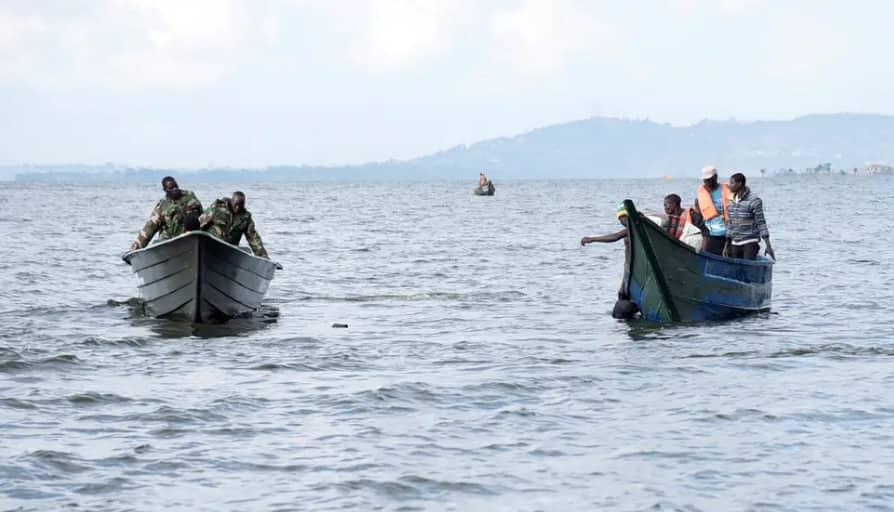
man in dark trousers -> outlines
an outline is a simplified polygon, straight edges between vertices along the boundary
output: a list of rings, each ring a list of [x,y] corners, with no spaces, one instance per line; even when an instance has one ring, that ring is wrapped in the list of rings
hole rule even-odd
[[[721,255],[724,251],[727,241],[727,225],[729,221],[728,204],[730,191],[726,184],[721,185],[718,183],[717,168],[713,166],[705,166],[700,173],[704,183],[697,188],[696,210],[702,217],[704,224],[702,231],[704,239],[704,250],[714,254]]]
[[[733,258],[754,260],[759,252],[759,240],[763,240],[766,246],[765,253],[775,260],[775,253],[772,247],[763,209],[762,199],[754,194],[746,184],[746,177],[739,172],[730,177],[729,186],[731,197],[729,203],[729,221],[727,233],[728,243],[724,255]]]

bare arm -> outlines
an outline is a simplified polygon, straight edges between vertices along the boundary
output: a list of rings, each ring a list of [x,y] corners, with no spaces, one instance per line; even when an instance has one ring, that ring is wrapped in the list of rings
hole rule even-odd
[[[611,243],[616,242],[627,237],[628,233],[626,228],[614,233],[600,236],[592,237],[585,237],[581,239],[581,245],[586,245],[590,243],[598,242],[603,243]]]

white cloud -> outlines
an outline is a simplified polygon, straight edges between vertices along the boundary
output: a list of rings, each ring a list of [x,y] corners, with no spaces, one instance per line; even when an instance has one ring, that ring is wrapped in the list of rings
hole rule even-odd
[[[742,14],[762,4],[765,0],[668,0],[668,5],[676,11],[691,14],[705,12],[716,11],[728,16],[734,16]]]
[[[552,74],[563,70],[567,59],[574,54],[585,54],[591,56],[606,56],[614,53],[615,31],[608,25],[589,15],[585,5],[580,5],[575,2],[542,0],[527,0],[519,8],[497,13],[493,19],[491,56],[497,61],[508,63],[514,71],[524,75],[540,76]]]
[[[777,21],[779,29],[775,31],[775,38],[771,57],[767,64],[766,71],[770,76],[778,79],[802,81],[817,80],[821,79],[833,68],[843,69],[840,59],[845,53],[837,31],[829,28],[817,20],[806,16],[792,16]]]
[[[5,70],[0,71],[0,80],[22,82],[41,88],[69,88],[82,86],[187,88],[200,86],[216,81],[239,65],[246,42],[272,38],[273,27],[242,9],[246,4],[232,0],[108,0],[87,4],[86,10],[62,15],[55,13],[41,15],[39,11],[26,17],[15,16],[0,9],[0,53],[6,62]],[[7,24],[16,30],[7,30]]]
[[[426,58],[444,51],[448,48],[452,36],[448,21],[452,4],[441,1],[380,0],[372,0],[370,4],[365,35],[355,43],[355,60],[367,69],[373,71],[388,71],[410,66]]]
[[[8,51],[17,47],[21,41],[36,33],[42,32],[46,30],[46,25],[39,17],[33,16],[24,16],[7,13],[0,11],[0,51]]]

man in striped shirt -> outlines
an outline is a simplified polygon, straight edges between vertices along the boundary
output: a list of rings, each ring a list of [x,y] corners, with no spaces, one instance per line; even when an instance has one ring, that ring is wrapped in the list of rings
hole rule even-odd
[[[764,253],[775,259],[775,254],[770,242],[770,238],[764,214],[762,200],[751,192],[750,188],[746,186],[746,177],[739,172],[730,177],[729,185],[730,195],[728,208],[729,214],[729,223],[727,227],[727,243],[724,252],[724,256],[742,259],[756,259],[759,252],[759,241],[763,238],[766,248]]]

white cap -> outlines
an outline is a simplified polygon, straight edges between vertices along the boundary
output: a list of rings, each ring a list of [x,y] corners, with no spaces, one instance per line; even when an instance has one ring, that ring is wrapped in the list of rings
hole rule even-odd
[[[710,179],[712,177],[717,176],[718,172],[716,166],[709,165],[702,168],[701,173],[702,180],[706,179]]]

